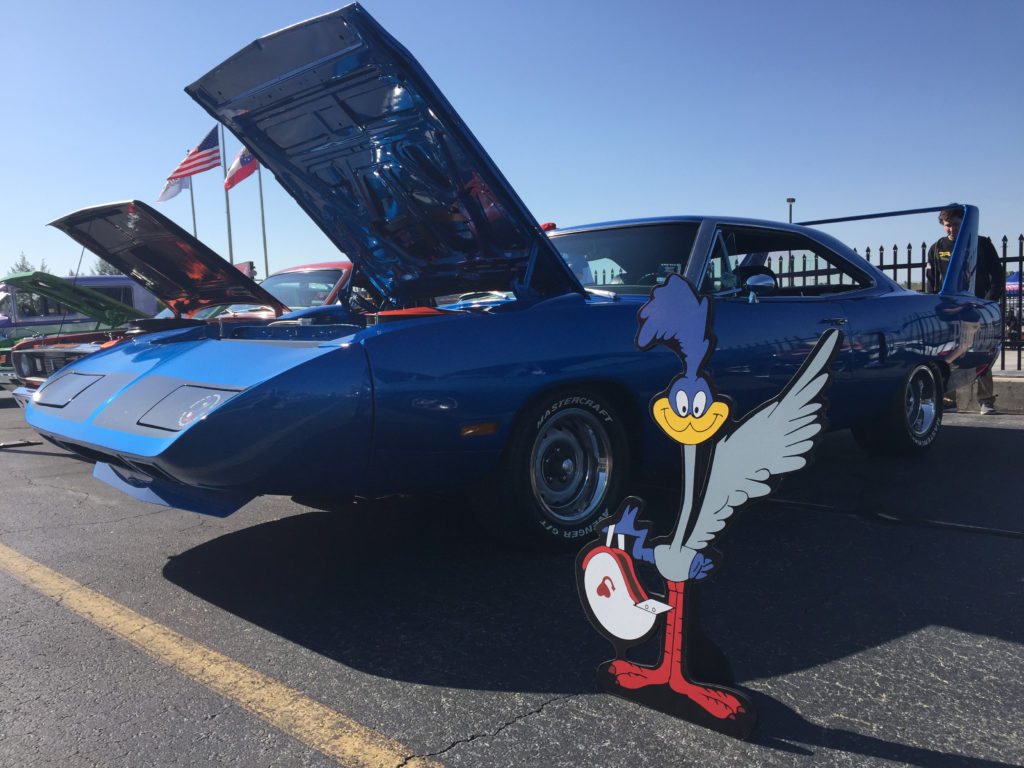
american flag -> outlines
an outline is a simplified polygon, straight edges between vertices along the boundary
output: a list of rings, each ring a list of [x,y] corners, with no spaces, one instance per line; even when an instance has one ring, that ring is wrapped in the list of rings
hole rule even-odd
[[[221,161],[219,141],[215,125],[202,141],[186,155],[185,159],[181,162],[167,178],[171,180],[190,176],[220,166]]]
[[[248,149],[243,147],[232,163],[227,172],[224,182],[224,189],[228,190],[252,174],[258,168],[258,162]]]

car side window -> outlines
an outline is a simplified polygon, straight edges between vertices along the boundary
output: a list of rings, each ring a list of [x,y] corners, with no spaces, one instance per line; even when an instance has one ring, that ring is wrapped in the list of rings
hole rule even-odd
[[[86,286],[97,292],[103,294],[112,299],[128,306],[133,306],[133,298],[132,291],[130,286],[113,286],[101,285],[99,286]]]
[[[27,291],[19,290],[15,296],[17,307],[17,311],[19,318],[24,320],[46,316],[45,298]]]
[[[735,251],[735,237],[729,238],[719,229],[716,233],[713,249],[704,274],[700,288],[700,292],[706,294],[726,294],[735,292],[742,287],[736,273],[736,268],[740,261],[741,257],[730,251]]]
[[[42,320],[47,321],[54,317],[73,318],[82,318],[80,314],[72,312],[67,307],[55,300],[24,290],[16,290],[12,298],[19,322],[38,321]]]
[[[705,292],[722,294],[742,291],[746,280],[754,274],[770,275],[777,286],[773,295],[811,297],[844,293],[870,287],[873,283],[871,277],[858,269],[839,254],[801,233],[763,228],[722,226],[716,234],[716,241],[708,267]]]

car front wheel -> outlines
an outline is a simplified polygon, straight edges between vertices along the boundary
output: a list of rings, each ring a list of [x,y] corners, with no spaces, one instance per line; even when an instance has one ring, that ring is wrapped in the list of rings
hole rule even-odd
[[[528,409],[518,421],[506,454],[503,495],[513,521],[533,539],[551,542],[578,541],[594,532],[599,521],[608,515],[620,501],[628,472],[629,450],[625,427],[611,402],[597,392],[571,391],[543,398]]]

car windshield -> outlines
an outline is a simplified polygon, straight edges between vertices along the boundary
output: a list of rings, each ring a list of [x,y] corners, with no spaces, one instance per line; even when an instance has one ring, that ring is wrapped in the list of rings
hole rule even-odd
[[[669,222],[654,224],[640,224],[551,235],[552,241],[576,276],[585,287],[612,291],[616,293],[640,295],[649,293],[652,286],[665,282],[671,274],[683,274],[699,228],[699,222]]]
[[[324,304],[337,284],[344,274],[343,269],[320,269],[310,271],[283,273],[272,275],[262,282],[261,286],[291,310],[320,306]],[[230,313],[253,311],[259,308],[255,305],[232,305],[226,311]]]
[[[202,320],[206,320],[211,318],[225,309],[225,305],[213,305],[200,310],[191,315],[191,319]],[[165,307],[153,317],[158,318],[169,318],[174,316],[173,311],[169,308]]]

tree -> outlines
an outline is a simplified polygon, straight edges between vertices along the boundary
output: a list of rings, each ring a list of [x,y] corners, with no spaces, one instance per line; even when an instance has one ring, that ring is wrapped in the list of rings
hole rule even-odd
[[[37,269],[27,258],[22,251],[18,258],[7,272],[7,274],[38,271],[44,272],[48,272],[48,266],[44,258]]]
[[[97,258],[91,271],[93,275],[119,275],[123,273],[102,259]]]
[[[35,271],[35,267],[28,260],[23,251],[21,252],[18,258],[7,272],[10,273],[30,272]]]

